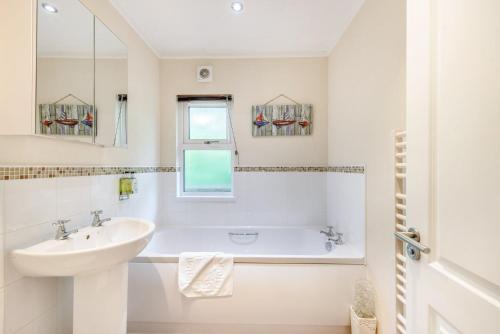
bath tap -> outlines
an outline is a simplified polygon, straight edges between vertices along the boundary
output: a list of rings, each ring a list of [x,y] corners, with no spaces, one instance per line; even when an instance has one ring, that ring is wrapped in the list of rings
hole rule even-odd
[[[70,231],[66,231],[66,229],[65,224],[69,222],[70,220],[69,219],[65,220],[59,220],[51,225],[56,226],[56,231],[55,240],[67,240],[70,234],[78,232],[78,229],[74,229]]]
[[[335,231],[333,226],[327,226],[326,229],[328,230],[321,230],[320,233],[324,234],[328,237],[328,241],[332,241],[335,245],[341,245],[344,243],[342,239],[343,235],[343,233],[339,233]]]
[[[111,220],[111,218],[107,218],[103,219],[100,218],[100,215],[103,214],[103,210],[94,210],[96,211],[91,211],[91,215],[93,215],[93,219],[91,225],[91,226],[95,227],[99,227],[102,226],[103,223]]]

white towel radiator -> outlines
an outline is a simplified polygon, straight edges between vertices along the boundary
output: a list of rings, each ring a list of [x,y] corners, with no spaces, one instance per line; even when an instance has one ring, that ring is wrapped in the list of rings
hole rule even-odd
[[[407,232],[406,219],[406,135],[406,131],[396,131],[394,134],[395,169],[394,167],[395,183],[395,232]],[[396,257],[395,262],[396,286],[395,284],[396,306],[396,333],[406,334],[406,270],[407,258],[405,255],[405,243],[396,238],[395,245],[395,251]]]

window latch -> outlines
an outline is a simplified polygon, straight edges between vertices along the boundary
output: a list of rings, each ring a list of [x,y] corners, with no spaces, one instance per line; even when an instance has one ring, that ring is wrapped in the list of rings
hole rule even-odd
[[[219,141],[217,140],[207,140],[203,142],[205,143],[203,144],[210,144],[219,143]]]

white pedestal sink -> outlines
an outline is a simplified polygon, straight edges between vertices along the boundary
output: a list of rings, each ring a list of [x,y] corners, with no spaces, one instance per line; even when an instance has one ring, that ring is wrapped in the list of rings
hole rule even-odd
[[[155,227],[153,223],[145,220],[130,218],[114,218],[100,227],[87,227],[72,235],[67,240],[48,240],[24,249],[14,250],[11,254],[11,260],[21,274],[26,276],[45,277],[74,276],[74,297],[73,334],[126,334],[127,314],[128,262],[144,249],[152,237]]]

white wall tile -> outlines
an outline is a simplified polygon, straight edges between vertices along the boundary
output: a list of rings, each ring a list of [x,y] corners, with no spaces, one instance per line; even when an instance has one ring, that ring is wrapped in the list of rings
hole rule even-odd
[[[118,207],[120,202],[119,199],[119,175],[103,175],[92,177],[91,202],[91,211],[98,210],[104,211],[101,217],[106,218],[111,217],[115,217],[119,215]],[[92,218],[89,211],[88,218],[89,225],[92,219]]]
[[[56,178],[57,190],[57,215],[59,218],[72,216],[84,213],[89,213],[91,210],[92,177],[64,177],[60,178]]]
[[[14,249],[27,247],[42,241],[52,238],[54,234],[54,230],[50,222],[28,227],[4,235],[4,248],[5,284],[9,284],[16,280],[20,279],[22,277],[16,270],[10,261],[9,254]]]
[[[45,313],[56,306],[57,296],[57,279],[53,278],[27,278],[25,277],[9,285],[5,289],[5,333],[10,334],[14,333]]]
[[[117,208],[117,216],[137,217],[151,220],[156,223],[159,221],[159,203],[161,179],[160,175],[156,174],[140,174],[136,176],[138,184],[138,192],[130,197],[130,199],[119,201]]]
[[[291,179],[289,173],[249,173],[247,183],[246,193],[247,201],[247,208],[251,216],[251,225],[283,225],[287,224],[288,193],[287,188],[287,184]]]
[[[177,184],[176,182],[177,178],[177,174],[175,173],[162,173],[161,172],[160,177],[162,181],[162,191],[169,193],[175,193],[177,189]]]
[[[57,317],[56,308],[54,307],[47,312],[43,314],[21,329],[15,333],[17,334],[53,334],[57,333]]]
[[[144,174],[138,174],[135,176],[137,180],[138,186],[138,192],[135,197],[151,197],[153,194],[155,197],[159,190],[160,186],[160,179],[158,173],[146,173]]]
[[[90,213],[91,212],[81,212],[81,213],[69,216],[65,216],[64,219],[70,220],[69,221],[66,225],[67,230],[69,231],[77,229],[80,229],[90,225],[92,221],[93,217]],[[55,229],[56,228],[52,227],[53,231],[53,234],[49,237],[53,237],[55,233]]]
[[[91,192],[91,210],[97,210],[102,209],[105,216],[115,215],[106,211],[111,211],[115,209],[119,202],[119,175],[103,175],[101,176],[93,176],[91,181],[92,185]]]
[[[57,216],[57,183],[56,179],[31,179],[29,180],[14,180],[5,182],[4,191],[4,218],[6,226],[6,231],[14,231],[21,228],[55,220]]]
[[[234,186],[235,200],[228,202],[211,202],[179,199],[176,195],[176,180],[175,173],[166,173],[162,174],[163,194],[161,199],[161,224],[170,225],[188,224],[193,225],[255,225],[273,226],[292,225],[326,225],[326,219],[326,177],[325,173],[260,173],[245,172],[234,174]]]
[[[228,202],[203,202],[197,203],[194,210],[188,210],[187,219],[187,223],[190,225],[208,225],[212,226],[217,225],[227,225],[229,222],[229,214],[232,210],[234,203]]]
[[[287,184],[288,202],[287,212],[288,212],[287,220],[289,225],[320,225],[322,226],[326,224],[326,201],[325,197],[326,191],[326,183],[325,185],[326,175],[323,173],[291,173],[290,178]]]
[[[365,249],[365,217],[366,213],[365,202],[365,196],[366,187],[364,174],[328,173],[327,180],[327,214],[329,225],[335,226],[338,231],[344,233],[345,240],[353,244],[364,253]]]

